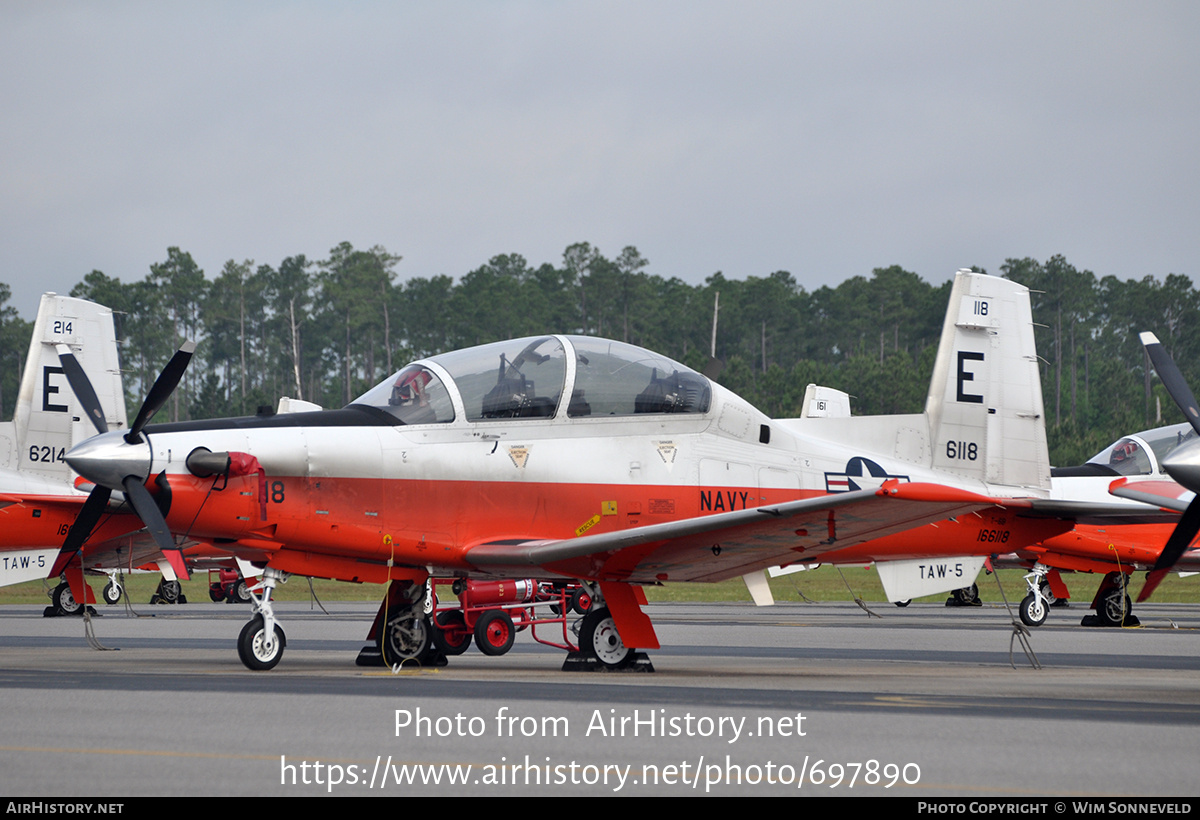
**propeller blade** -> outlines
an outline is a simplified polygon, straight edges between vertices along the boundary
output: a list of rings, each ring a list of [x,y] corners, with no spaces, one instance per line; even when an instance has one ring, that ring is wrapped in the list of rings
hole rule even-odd
[[[148,393],[126,438],[133,443],[139,440],[141,430],[163,405],[177,386],[185,371],[196,348],[195,343],[189,340],[182,345],[165,367]]]
[[[1187,549],[1200,531],[1200,497],[1192,501],[1171,534],[1152,570],[1143,589],[1138,598],[1139,603],[1148,598],[1168,571],[1172,568]]]
[[[1139,336],[1156,371],[1171,397],[1180,408],[1195,431],[1200,435],[1200,406],[1174,361],[1153,333],[1143,332]]]
[[[1141,603],[1149,599],[1151,595],[1157,588],[1161,582],[1169,572],[1168,570],[1153,570],[1147,574],[1147,576],[1145,584],[1137,599],[1137,603]]]
[[[1139,337],[1161,381],[1196,433],[1200,435],[1200,406],[1178,367],[1154,334],[1144,331]],[[1138,598],[1138,603],[1146,600],[1190,545],[1200,530],[1200,496],[1196,497],[1188,506],[1164,547]],[[1177,481],[1189,489],[1196,490],[1195,442],[1190,442],[1177,448],[1163,460],[1163,467]]]
[[[97,485],[89,495],[67,534],[59,554],[47,577],[56,577],[62,573],[65,568],[81,548],[104,512],[111,496],[111,489],[102,485]]]
[[[177,546],[153,497],[140,480],[133,476],[128,476],[122,482],[126,495],[158,546],[177,573],[187,580],[189,576],[182,558],[182,549]]]
[[[96,394],[85,372],[68,346],[60,343],[56,348],[59,359],[72,390],[84,409],[85,414],[95,427],[98,433],[104,433],[108,431],[108,427],[103,410]]]

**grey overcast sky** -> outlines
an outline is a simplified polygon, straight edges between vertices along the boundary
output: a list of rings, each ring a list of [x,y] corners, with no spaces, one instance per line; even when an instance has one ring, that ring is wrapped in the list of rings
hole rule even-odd
[[[1200,2],[883,2],[319,2],[6,2],[0,3],[0,281],[12,285],[14,306],[31,319],[41,290],[67,291],[93,268],[135,282],[174,245],[190,252],[212,279],[229,258],[273,264],[300,252],[318,260],[340,241],[400,253],[399,277],[463,274],[503,252],[557,265],[567,244],[587,240],[611,257],[633,244],[651,261],[647,272],[697,283],[718,269],[736,279],[786,269],[809,290],[896,263],[936,283],[974,263],[995,272],[1007,257],[1064,255],[1078,267],[1123,278],[1196,273],[1200,250]]]

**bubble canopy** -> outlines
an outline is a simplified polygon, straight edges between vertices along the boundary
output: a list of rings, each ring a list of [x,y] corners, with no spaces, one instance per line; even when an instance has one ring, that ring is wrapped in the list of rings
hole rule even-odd
[[[1162,460],[1176,448],[1195,437],[1195,433],[1188,422],[1140,432],[1120,439],[1091,458],[1087,462],[1108,466],[1120,475],[1150,475],[1161,469]]]
[[[467,422],[549,418],[559,414],[564,397],[568,398],[566,414],[570,418],[629,416],[648,414],[702,414],[709,410],[712,391],[708,379],[676,361],[636,346],[597,338],[577,336],[542,336],[512,340],[450,352],[409,364],[353,402],[386,411],[404,425],[453,423],[456,419],[452,392],[461,398]]]

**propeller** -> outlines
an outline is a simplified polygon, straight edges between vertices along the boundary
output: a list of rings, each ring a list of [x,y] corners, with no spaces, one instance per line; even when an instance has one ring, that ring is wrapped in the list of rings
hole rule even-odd
[[[1177,483],[1198,494],[1189,505],[1167,541],[1138,598],[1138,603],[1146,600],[1200,532],[1200,410],[1196,399],[1174,361],[1153,333],[1140,333],[1140,339],[1160,379],[1171,397],[1183,412],[1198,437],[1182,444],[1162,459],[1162,467]]]
[[[176,573],[186,579],[189,575],[179,546],[175,544],[163,515],[145,485],[150,469],[150,450],[141,433],[143,428],[165,403],[180,381],[195,350],[195,343],[187,340],[173,356],[151,387],[132,425],[127,432],[109,431],[104,412],[87,375],[68,346],[61,344],[56,347],[67,380],[98,435],[74,447],[66,456],[67,463],[80,474],[95,484],[69,531],[51,570],[50,577],[61,573],[83,546],[103,514],[114,490],[122,491]]]

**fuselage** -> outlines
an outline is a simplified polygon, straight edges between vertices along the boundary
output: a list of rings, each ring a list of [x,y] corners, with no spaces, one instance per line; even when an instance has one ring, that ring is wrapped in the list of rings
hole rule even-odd
[[[491,350],[487,378],[453,370],[462,363],[440,357],[412,364],[343,410],[149,426],[144,433],[151,454],[147,476],[167,475],[170,528],[304,573],[355,580],[383,580],[388,562],[460,575],[475,571],[465,554],[475,545],[508,540],[562,539],[766,505],[833,492],[877,486],[888,479],[949,484],[988,495],[1028,496],[1028,488],[999,487],[870,450],[871,437],[892,441],[897,434],[889,428],[863,437],[861,443],[822,438],[820,425],[774,421],[737,396],[676,363],[640,362],[646,351],[602,340],[549,337],[510,343],[504,356]],[[1000,508],[831,552],[821,560],[855,562],[927,555],[987,554],[1038,540],[1069,528],[1059,523],[1020,518]],[[252,455],[263,472],[225,479],[195,477],[185,464],[189,454],[198,448]],[[508,400],[516,382],[505,370],[533,344],[561,352],[561,376],[539,372],[539,386],[522,374],[529,396]],[[915,415],[897,428],[922,437]],[[532,373],[541,366],[535,353],[519,364]],[[582,378],[584,367],[604,367],[604,373]],[[902,449],[927,453],[927,441]],[[413,373],[425,382],[414,392]]]

